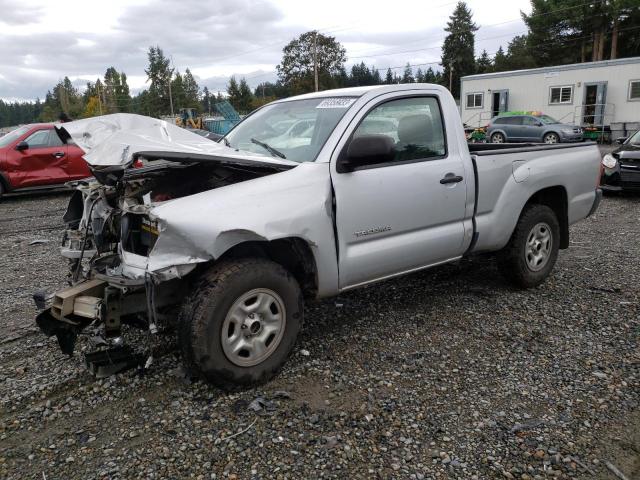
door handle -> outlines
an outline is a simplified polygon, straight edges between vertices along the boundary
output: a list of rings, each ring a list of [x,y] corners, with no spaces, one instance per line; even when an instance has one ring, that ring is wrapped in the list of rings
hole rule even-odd
[[[441,184],[447,184],[458,183],[462,181],[464,177],[456,175],[453,173],[447,173],[440,181]]]
[[[54,157],[58,159],[63,157],[66,154],[63,152],[56,152],[52,154]]]

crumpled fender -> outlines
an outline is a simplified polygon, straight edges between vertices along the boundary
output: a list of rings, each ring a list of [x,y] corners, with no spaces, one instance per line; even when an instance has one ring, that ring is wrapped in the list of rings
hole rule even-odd
[[[310,163],[285,171],[166,202],[151,209],[149,216],[158,222],[159,237],[148,257],[147,271],[156,272],[175,266],[206,262],[217,259],[234,246],[247,241],[267,241],[295,237],[304,240],[309,246],[314,256],[318,272],[319,296],[337,293],[337,257],[333,230],[332,207],[332,193],[328,163]]]

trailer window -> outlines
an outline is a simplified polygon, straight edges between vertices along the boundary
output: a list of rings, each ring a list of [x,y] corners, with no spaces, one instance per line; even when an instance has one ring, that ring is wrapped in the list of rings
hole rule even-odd
[[[628,99],[631,100],[640,100],[640,80],[631,80],[629,86],[629,94]]]
[[[569,85],[570,86],[560,86],[550,87],[550,95],[549,104],[568,104],[572,103],[573,91],[573,86]]]
[[[483,93],[470,93],[466,95],[466,107],[467,109],[478,108],[482,108],[483,104]]]

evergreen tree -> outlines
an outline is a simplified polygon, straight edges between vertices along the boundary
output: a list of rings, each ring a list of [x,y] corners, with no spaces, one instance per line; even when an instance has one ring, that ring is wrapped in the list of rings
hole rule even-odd
[[[508,70],[508,63],[502,46],[500,46],[494,57],[493,64],[493,71],[498,72],[504,71]]]
[[[521,14],[529,30],[527,40],[529,53],[535,60],[536,66],[547,66],[578,62],[594,61],[627,56],[635,56],[640,54],[640,32],[634,29],[640,21],[640,5],[637,0],[597,0],[585,3],[581,0],[531,0],[532,10],[530,15]]]
[[[388,84],[393,84],[394,82],[394,77],[391,68],[388,68],[386,74],[385,79],[385,83]]]
[[[194,77],[188,68],[187,68],[183,77],[183,84],[185,99],[185,107],[194,108],[200,111],[201,107],[199,96],[200,96],[200,90],[198,85]]]
[[[131,112],[131,99],[130,90],[127,81],[127,77],[125,72],[120,72],[120,88],[116,94],[118,107],[120,112]]]
[[[203,89],[202,93],[202,97],[201,101],[202,109],[205,113],[210,115],[213,104],[213,99],[211,95],[207,86],[206,85]]]
[[[436,78],[436,75],[432,67],[428,67],[424,75],[423,80],[426,83],[439,83]]]
[[[237,109],[239,113],[246,114],[250,113],[252,109],[252,105],[253,95],[250,88],[247,83],[245,78],[243,77],[240,82],[238,88],[238,92]]]
[[[401,82],[402,83],[414,83],[415,81],[411,65],[407,63],[404,70],[403,75]]]
[[[481,54],[476,60],[476,73],[488,73],[492,71],[493,66],[491,58],[488,55],[487,51],[484,48]]]
[[[227,87],[227,98],[228,100],[237,111],[240,106],[240,91],[238,83],[234,75],[229,80]],[[217,96],[221,97],[220,91]]]
[[[174,108],[174,112],[178,112],[182,108],[186,108],[186,98],[184,85],[183,78],[180,72],[177,70],[171,82],[171,90],[172,100]]]
[[[520,35],[515,37],[509,42],[506,55],[506,68],[509,70],[514,70],[531,68],[535,68],[537,65],[535,59],[531,53],[532,49],[529,48],[528,43],[528,37],[524,35]]]
[[[447,87],[451,84],[452,93],[455,98],[459,98],[460,77],[475,73],[475,59],[474,55],[475,41],[475,33],[478,29],[472,19],[472,13],[464,1],[459,1],[456,6],[453,13],[450,17],[445,30],[448,34],[443,42],[441,64],[444,70],[444,81]]]
[[[158,46],[151,46],[147,52],[149,65],[145,72],[147,75],[147,81],[150,81],[150,86],[145,98],[144,107],[148,115],[155,116],[166,114],[170,111],[169,87],[173,73],[173,71],[170,67],[170,60],[164,56],[162,49]]]

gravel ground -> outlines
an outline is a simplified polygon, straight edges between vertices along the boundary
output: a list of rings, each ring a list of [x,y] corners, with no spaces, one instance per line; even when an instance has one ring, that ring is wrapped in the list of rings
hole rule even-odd
[[[143,375],[133,371],[97,381],[85,371],[81,353],[70,359],[60,353],[55,342],[34,332],[31,291],[43,287],[52,290],[64,283],[65,268],[57,254],[60,220],[68,195],[5,199],[0,202],[0,246],[3,252],[0,297],[0,479],[197,478],[429,478],[476,479],[616,478],[605,464],[609,462],[631,479],[640,478],[640,268],[640,196],[606,198],[596,215],[572,227],[572,248],[562,252],[552,277],[540,287],[526,291],[514,290],[500,278],[490,258],[476,258],[367,288],[307,306],[305,327],[293,357],[275,380],[262,387],[229,394],[185,378],[175,352],[162,357]],[[49,241],[30,246],[32,240]]]

